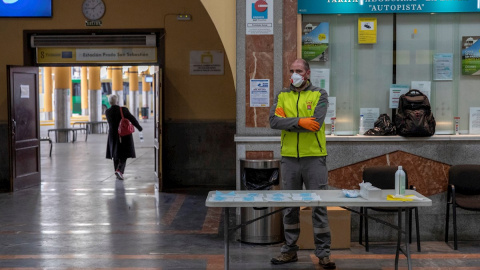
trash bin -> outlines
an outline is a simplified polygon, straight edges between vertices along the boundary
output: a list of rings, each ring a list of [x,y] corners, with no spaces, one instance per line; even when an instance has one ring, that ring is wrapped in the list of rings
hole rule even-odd
[[[148,119],[149,113],[149,107],[142,107],[141,109],[142,119]]]
[[[273,190],[280,189],[280,160],[273,159],[271,160],[256,160],[240,159],[241,190]],[[266,244],[278,243],[283,241],[284,237],[283,235],[282,212],[277,213],[256,221],[246,226],[242,227],[240,241],[247,243]],[[241,223],[244,223],[267,214],[278,209],[277,207],[263,207],[261,208],[241,208]]]

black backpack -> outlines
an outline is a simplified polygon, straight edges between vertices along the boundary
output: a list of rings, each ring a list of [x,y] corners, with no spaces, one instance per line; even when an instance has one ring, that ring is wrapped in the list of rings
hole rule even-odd
[[[413,89],[408,92],[400,96],[399,101],[398,109],[395,120],[397,134],[402,136],[411,137],[422,137],[434,135],[436,123],[433,115],[431,111],[431,107],[427,96],[418,90],[417,89]]]

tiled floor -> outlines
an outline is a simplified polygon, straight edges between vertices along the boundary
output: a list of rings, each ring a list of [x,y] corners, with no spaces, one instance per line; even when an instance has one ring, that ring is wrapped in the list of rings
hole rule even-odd
[[[37,269],[207,269],[223,269],[224,262],[223,229],[222,210],[205,207],[205,200],[208,190],[190,189],[156,193],[154,186],[152,136],[151,122],[145,122],[145,142],[140,143],[136,137],[137,158],[128,160],[124,181],[115,180],[112,162],[104,158],[106,134],[93,134],[88,136],[88,141],[84,142],[81,133],[76,143],[54,143],[52,157],[48,156],[48,143],[42,143],[42,185],[38,187],[11,193],[0,193],[0,269],[32,270]],[[421,254],[412,245],[413,269],[458,269],[463,270],[480,269],[480,242],[460,242],[458,252],[441,242],[422,242]],[[320,269],[310,250],[299,251],[299,262],[276,266],[270,264],[270,258],[278,254],[280,245],[251,245],[232,240],[230,247],[230,269]],[[339,269],[393,269],[395,248],[394,243],[372,243],[371,251],[367,253],[362,246],[353,242],[350,249],[331,251]],[[406,260],[401,258],[400,269],[406,269]],[[42,126],[42,133],[48,128]]]

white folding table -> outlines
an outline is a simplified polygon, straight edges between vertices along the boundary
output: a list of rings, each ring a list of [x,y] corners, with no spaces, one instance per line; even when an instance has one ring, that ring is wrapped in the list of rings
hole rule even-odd
[[[229,269],[229,243],[230,233],[251,223],[280,211],[285,207],[294,207],[307,206],[311,207],[322,206],[339,206],[345,209],[361,215],[364,214],[348,207],[386,207],[398,209],[398,224],[394,224],[368,215],[368,219],[373,219],[398,231],[397,245],[395,261],[395,269],[398,269],[399,253],[402,252],[407,258],[408,269],[412,270],[409,242],[409,212],[411,207],[426,207],[432,205],[432,201],[414,190],[406,190],[406,195],[414,195],[422,200],[404,201],[393,201],[387,200],[387,195],[394,194],[394,190],[382,190],[381,198],[368,200],[361,197],[353,198],[347,198],[341,190],[257,190],[231,190],[227,191],[210,191],[205,202],[207,207],[220,207],[224,208],[224,229],[225,269]],[[229,208],[235,208],[237,207],[281,207],[282,209],[277,210],[266,215],[236,226],[230,228],[229,223]],[[404,229],[402,229],[402,212],[405,213]],[[402,232],[404,235],[404,249],[402,246]]]

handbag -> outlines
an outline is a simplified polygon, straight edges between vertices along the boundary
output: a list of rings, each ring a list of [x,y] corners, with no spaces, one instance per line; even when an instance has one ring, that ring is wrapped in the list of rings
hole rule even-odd
[[[133,133],[135,128],[134,127],[132,123],[126,118],[124,118],[123,113],[122,107],[120,107],[120,111],[122,119],[121,120],[118,129],[118,133],[120,137],[132,134]]]

